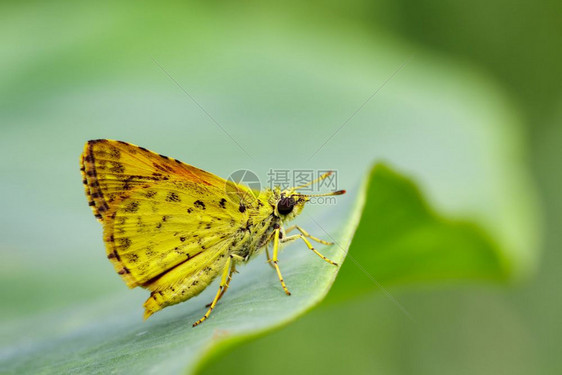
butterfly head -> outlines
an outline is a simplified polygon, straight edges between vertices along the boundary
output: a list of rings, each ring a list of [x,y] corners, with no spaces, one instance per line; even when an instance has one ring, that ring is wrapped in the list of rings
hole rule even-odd
[[[310,201],[314,197],[319,197],[339,195],[343,194],[347,191],[341,190],[320,194],[304,194],[297,191],[300,189],[309,186],[318,181],[322,180],[330,175],[333,172],[329,172],[306,184],[284,190],[280,193],[275,206],[275,214],[284,221],[289,221],[293,219],[301,213],[306,203]]]

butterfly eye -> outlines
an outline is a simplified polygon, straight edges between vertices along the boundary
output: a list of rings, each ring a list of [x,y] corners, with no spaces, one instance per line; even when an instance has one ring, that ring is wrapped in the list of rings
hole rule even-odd
[[[291,213],[296,203],[293,197],[284,197],[282,198],[281,198],[277,205],[278,212],[283,215],[287,215],[287,214]]]

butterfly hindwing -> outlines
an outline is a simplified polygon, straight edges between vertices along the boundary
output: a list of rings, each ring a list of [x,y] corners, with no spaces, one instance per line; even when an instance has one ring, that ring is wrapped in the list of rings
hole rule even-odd
[[[212,248],[198,256],[192,258],[187,262],[181,263],[161,276],[152,280],[144,286],[151,291],[150,297],[145,301],[144,306],[145,310],[144,317],[146,319],[154,313],[166,307],[183,301],[197,295],[205,289],[212,281],[217,276],[223,271],[228,259],[228,254],[227,250],[231,247],[230,241],[225,241],[218,244]]]

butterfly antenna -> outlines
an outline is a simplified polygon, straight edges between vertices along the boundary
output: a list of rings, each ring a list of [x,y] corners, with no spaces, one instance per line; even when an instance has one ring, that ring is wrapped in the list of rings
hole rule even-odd
[[[299,196],[310,197],[315,197],[330,196],[341,195],[346,193],[346,190],[339,190],[337,191],[319,194],[298,194]]]

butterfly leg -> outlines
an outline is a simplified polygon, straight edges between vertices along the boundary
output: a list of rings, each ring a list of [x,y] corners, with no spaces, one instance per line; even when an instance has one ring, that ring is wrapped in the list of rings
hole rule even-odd
[[[287,295],[291,295],[291,294],[287,288],[284,281],[279,267],[277,263],[278,263],[279,238],[280,238],[280,229],[278,228],[274,230],[274,235],[273,254],[272,263],[277,272],[279,278],[282,286],[284,290]]]
[[[292,225],[285,230],[286,234],[293,230],[297,229],[302,235],[311,239],[319,243],[327,245],[332,245],[335,243],[322,240],[320,239],[311,235],[305,230],[299,226],[297,225]]]
[[[219,299],[227,288],[227,282],[230,271],[233,256],[231,255],[228,259],[225,265],[222,276],[219,288],[215,297],[211,304],[209,309],[202,318],[193,324],[193,328],[194,327],[200,324],[207,319],[216,305]]]
[[[233,273],[237,272],[235,268],[235,264],[233,263],[230,269],[225,286],[222,290],[217,300],[217,302],[220,300],[225,293],[226,291],[229,287],[230,281],[231,283]],[[212,301],[211,303],[209,303],[204,307],[209,307],[212,305]]]
[[[267,262],[274,270],[275,268],[273,264],[272,265],[272,260],[269,253],[268,246],[267,244],[265,247],[265,250],[267,258]]]
[[[305,236],[305,235],[301,233],[301,234],[292,235],[284,238],[281,241],[284,243],[293,241],[298,239],[302,239],[310,250],[311,250],[317,255],[325,261],[333,265],[337,266],[338,264],[329,259],[317,251],[308,240]]]

